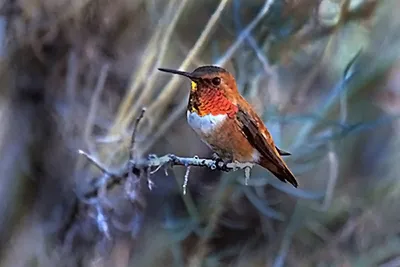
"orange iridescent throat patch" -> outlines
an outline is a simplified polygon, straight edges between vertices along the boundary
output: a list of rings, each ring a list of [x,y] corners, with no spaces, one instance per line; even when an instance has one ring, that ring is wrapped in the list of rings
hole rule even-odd
[[[233,117],[237,113],[238,109],[236,105],[235,105],[229,100],[225,97],[221,91],[210,88],[211,89],[203,89],[199,97],[199,102],[198,113],[201,117],[209,114],[214,115],[226,114],[230,117]]]

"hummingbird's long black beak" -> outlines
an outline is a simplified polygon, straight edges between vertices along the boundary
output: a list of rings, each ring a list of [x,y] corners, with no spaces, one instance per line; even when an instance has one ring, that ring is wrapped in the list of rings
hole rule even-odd
[[[198,80],[197,76],[196,78],[192,73],[176,70],[163,68],[158,68],[159,71],[160,69],[160,71],[169,73],[176,74],[187,77],[188,78],[194,81]]]

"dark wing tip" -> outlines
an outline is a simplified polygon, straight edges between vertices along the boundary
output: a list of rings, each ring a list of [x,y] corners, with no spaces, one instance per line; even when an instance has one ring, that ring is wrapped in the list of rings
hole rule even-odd
[[[278,178],[283,180],[284,182],[288,182],[294,186],[296,188],[298,188],[298,183],[294,176],[290,173],[284,176],[278,177]]]
[[[290,156],[291,154],[291,153],[278,148],[277,146],[276,148],[278,152],[281,156]]]
[[[296,188],[298,187],[298,183],[296,178],[292,172],[290,170],[284,163],[278,164],[273,162],[266,158],[262,158],[259,164],[263,167],[270,171],[273,175],[281,181],[286,183],[288,182],[294,186]]]
[[[298,184],[297,180],[293,178],[294,179],[287,180],[296,188],[298,188]]]
[[[293,174],[292,174],[290,170],[286,169],[283,173],[274,173],[275,176],[279,179],[285,182],[289,182],[291,184],[296,188],[298,187],[298,183],[296,179]]]

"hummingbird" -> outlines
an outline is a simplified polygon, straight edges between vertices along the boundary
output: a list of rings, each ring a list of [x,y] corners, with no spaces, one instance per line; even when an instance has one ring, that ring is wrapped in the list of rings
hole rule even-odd
[[[290,182],[294,187],[298,186],[296,179],[281,156],[287,156],[292,154],[280,149],[276,146],[270,133],[261,119],[252,107],[238,91],[235,79],[232,74],[223,68],[216,66],[209,65],[196,68],[193,72],[188,72],[171,69],[159,68],[160,71],[184,76],[191,80],[191,86],[187,109],[187,120],[192,129],[197,133],[200,138],[221,160],[225,161],[247,163],[255,163],[268,170],[276,177],[283,182]]]

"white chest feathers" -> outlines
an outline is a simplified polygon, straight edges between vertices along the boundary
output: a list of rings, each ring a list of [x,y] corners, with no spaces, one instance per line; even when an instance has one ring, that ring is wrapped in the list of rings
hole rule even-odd
[[[213,115],[209,114],[204,116],[200,116],[196,113],[187,111],[187,120],[189,124],[197,134],[203,135],[207,135],[211,133],[216,127],[220,126],[221,123],[223,123],[227,116],[223,114],[219,115]]]

